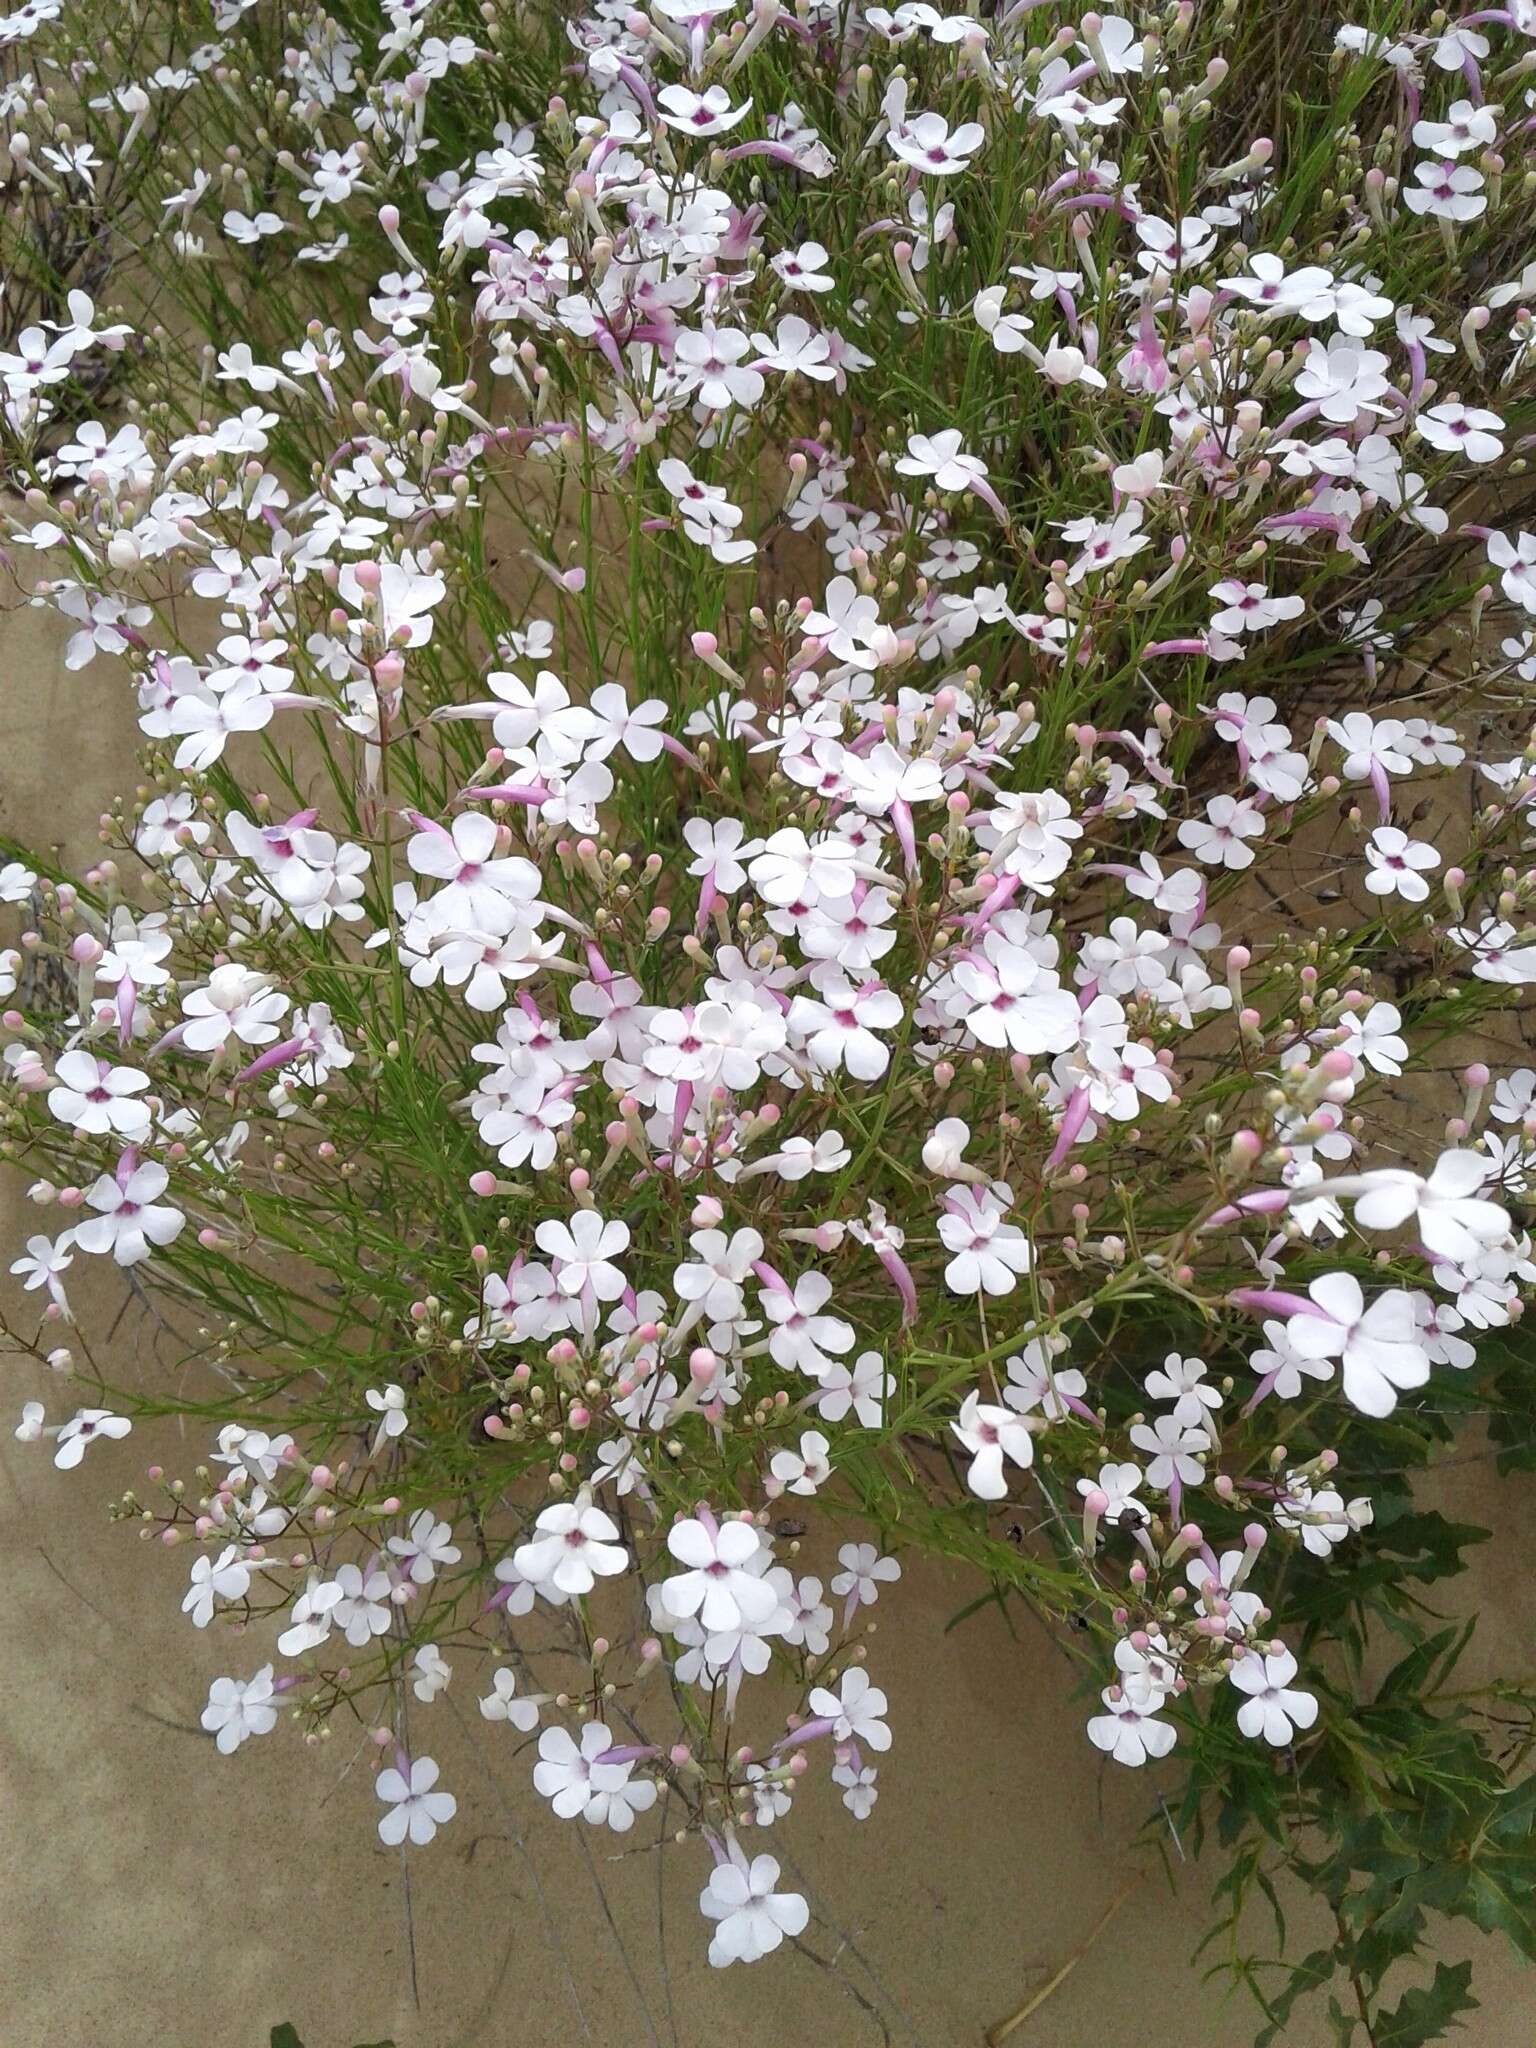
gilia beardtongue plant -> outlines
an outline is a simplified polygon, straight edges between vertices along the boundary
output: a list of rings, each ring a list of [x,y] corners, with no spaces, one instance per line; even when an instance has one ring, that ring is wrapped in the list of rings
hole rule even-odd
[[[1124,1768],[1183,1769],[1183,1826],[1218,1807],[1240,1897],[1347,1797],[1377,1815],[1414,1779],[1421,1732],[1452,1730],[1497,1816],[1507,1795],[1474,1707],[1437,1705],[1447,1644],[1423,1631],[1407,1588],[1458,1568],[1460,1541],[1402,1479],[1471,1412],[1524,1396],[1536,1089],[1516,1023],[1535,976],[1536,527],[1527,475],[1536,415],[1536,10],[1282,9],[1291,91],[1264,11],[1225,4],[963,11],[766,0],[549,10],[142,5],[128,18],[36,0],[3,21],[11,250],[50,278],[1,356],[12,573],[71,623],[68,659],[136,691],[146,754],[82,877],[8,847],[4,1153],[26,1166],[38,1219],[12,1264],[30,1308],[7,1337],[58,1375],[16,1431],[68,1468],[179,1401],[114,1377],[70,1301],[90,1263],[202,1319],[196,1475],[152,1473],[115,1511],[162,1538],[155,1574],[198,1630],[239,1622],[240,1665],[213,1685],[201,1720],[225,1756],[284,1722],[373,1728],[380,1838],[418,1849],[455,1820],[426,1712],[456,1679],[533,1751],[505,1764],[568,1822],[684,1833],[713,1964],[759,1960],[808,1928],[811,1908],[757,1841],[815,1798],[868,1820],[901,1722],[864,1609],[900,1614],[900,1553],[948,1554],[1066,1630],[1087,1682],[1086,1743]],[[1419,1721],[1374,1721],[1360,1653],[1383,1622],[1413,1646]],[[1423,1931],[1423,1907],[1397,1948],[1339,1953],[1363,1999]],[[1370,1863],[1356,1843],[1310,1875],[1336,1904]],[[1445,1894],[1445,1906],[1536,1943],[1521,1915]]]

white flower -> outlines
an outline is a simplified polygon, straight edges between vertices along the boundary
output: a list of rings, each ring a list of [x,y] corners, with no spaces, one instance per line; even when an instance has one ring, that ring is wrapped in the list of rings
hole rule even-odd
[[[1137,1697],[1129,1687],[1123,1691],[1112,1687],[1101,1692],[1101,1701],[1108,1712],[1090,1719],[1086,1730],[1090,1741],[1120,1764],[1133,1768],[1143,1766],[1149,1759],[1165,1757],[1175,1745],[1177,1731],[1171,1723],[1155,1718],[1164,1698],[1158,1691]]]
[[[686,872],[707,882],[717,894],[726,895],[735,894],[747,882],[747,871],[742,862],[759,848],[760,842],[746,840],[744,827],[740,820],[732,818],[715,819],[691,818],[683,824],[683,838],[695,856]]]
[[[61,1469],[71,1469],[79,1465],[89,1444],[99,1438],[122,1439],[130,1433],[132,1425],[130,1420],[100,1409],[82,1409],[60,1428],[56,1442],[54,1465]]]
[[[408,1776],[393,1767],[381,1771],[375,1783],[376,1794],[390,1809],[378,1822],[379,1837],[387,1846],[398,1846],[408,1839],[414,1846],[424,1846],[432,1840],[438,1828],[453,1818],[458,1806],[453,1795],[434,1791],[440,1768],[430,1756],[422,1756],[408,1766]]]
[[[536,1519],[536,1538],[518,1547],[512,1557],[517,1571],[549,1598],[557,1594],[562,1599],[587,1595],[598,1577],[612,1577],[624,1573],[629,1561],[616,1523],[592,1502],[590,1491],[584,1488],[573,1502],[555,1504],[543,1510]]]
[[[1238,1725],[1243,1735],[1280,1747],[1290,1742],[1295,1731],[1312,1728],[1319,1714],[1316,1696],[1290,1686],[1298,1670],[1296,1659],[1287,1649],[1265,1656],[1252,1651],[1236,1660],[1229,1673],[1230,1682],[1248,1696],[1237,1712]]]
[[[1489,561],[1501,571],[1501,588],[1510,602],[1536,613],[1536,534],[1522,530],[1514,542],[1502,533],[1493,533],[1486,542]]]
[[[1146,1469],[1147,1484],[1161,1491],[1170,1491],[1176,1479],[1183,1485],[1198,1486],[1204,1479],[1203,1456],[1209,1445],[1205,1428],[1188,1426],[1176,1412],[1157,1415],[1152,1422],[1133,1425],[1129,1434],[1132,1445],[1149,1454],[1150,1461]]]
[[[1377,1001],[1365,1012],[1349,1011],[1342,1021],[1345,1048],[1374,1071],[1395,1076],[1401,1073],[1408,1054],[1408,1044],[1399,1034],[1402,1023],[1401,1014],[1393,1004]]]
[[[218,1677],[211,1683],[207,1702],[200,1717],[202,1729],[215,1734],[217,1748],[221,1754],[230,1755],[249,1737],[271,1732],[278,1718],[272,1665],[268,1663],[260,1668],[250,1680],[244,1682],[228,1677]]]
[[[774,1579],[783,1603],[781,1610],[783,1642],[792,1647],[802,1647],[813,1657],[825,1656],[830,1646],[830,1635],[834,1617],[832,1609],[821,1600],[822,1586],[819,1580],[809,1577],[802,1578],[796,1586],[788,1572],[776,1568]]]
[[[1498,134],[1497,107],[1476,106],[1467,98],[1453,102],[1442,121],[1422,119],[1416,122],[1412,132],[1414,142],[1442,159],[1454,158],[1471,149],[1486,147],[1494,142]]]
[[[396,1438],[403,1434],[408,1426],[405,1391],[398,1383],[391,1383],[381,1390],[369,1388],[365,1392],[366,1405],[381,1416],[375,1438],[375,1450],[386,1440]]]
[[[889,147],[896,156],[926,176],[945,176],[964,170],[985,140],[985,130],[978,122],[964,122],[951,131],[944,117],[932,112],[919,114],[899,129],[892,127],[888,135]]]
[[[1031,1336],[1023,1351],[1007,1359],[1008,1383],[1004,1388],[1004,1401],[1021,1415],[1032,1415],[1037,1408],[1047,1421],[1066,1421],[1070,1398],[1080,1402],[1087,1391],[1087,1380],[1071,1366],[1058,1371],[1052,1361],[1066,1343],[1053,1343]]]
[[[1227,579],[1211,587],[1210,594],[1224,607],[1213,616],[1211,623],[1216,631],[1230,638],[1262,631],[1280,622],[1300,617],[1306,608],[1300,596],[1271,596],[1262,584]]]
[[[1325,1558],[1362,1523],[1357,1519],[1361,1504],[1353,1503],[1347,1508],[1340,1494],[1331,1488],[1318,1489],[1302,1477],[1286,1474],[1284,1496],[1275,1504],[1274,1517],[1277,1527],[1294,1530],[1300,1535],[1304,1548],[1312,1555]]]
[[[284,1656],[299,1656],[325,1642],[329,1635],[336,1611],[343,1598],[343,1588],[334,1581],[325,1580],[312,1571],[304,1590],[295,1602],[291,1612],[290,1626],[279,1636],[277,1647]]]
[[[1005,311],[1007,288],[1004,284],[984,288],[977,292],[971,309],[978,324],[989,337],[995,350],[1002,354],[1016,353],[1023,349],[1032,324],[1029,318],[1019,313],[1010,314]]]
[[[798,827],[786,827],[770,835],[750,861],[749,872],[754,888],[767,905],[784,909],[805,895],[815,902],[827,896],[837,900],[852,894],[856,884],[854,847],[844,839],[824,836],[812,841]]]
[[[749,1567],[765,1562],[766,1554],[760,1533],[750,1522],[698,1517],[676,1522],[668,1533],[668,1551],[688,1569],[661,1582],[661,1595],[666,1613],[684,1620],[696,1617],[710,1635],[758,1627],[770,1621],[779,1603],[773,1587]]]
[[[252,1047],[269,1043],[278,1037],[279,1021],[290,1006],[288,997],[273,989],[261,974],[234,963],[214,968],[206,988],[194,989],[183,998],[183,1015],[188,1019],[181,1040],[191,1051],[218,1052],[231,1037]]]
[[[421,1509],[411,1516],[406,1535],[389,1537],[386,1547],[390,1553],[404,1561],[411,1581],[418,1585],[431,1584],[439,1567],[460,1561],[461,1551],[453,1544],[451,1524],[436,1518],[430,1509]]]
[[[25,903],[37,882],[37,874],[16,860],[0,865],[0,903],[17,904]]]
[[[1452,928],[1447,935],[1453,942],[1466,948],[1473,954],[1472,973],[1479,979],[1506,985],[1529,985],[1536,982],[1536,946],[1521,943],[1518,929],[1504,920],[1493,918],[1474,928],[1462,927]]]
[[[1163,1365],[1148,1374],[1143,1385],[1151,1399],[1173,1403],[1173,1418],[1186,1426],[1203,1424],[1208,1412],[1221,1408],[1222,1397],[1219,1388],[1206,1379],[1207,1367],[1202,1359],[1171,1353],[1165,1357]]]
[[[747,1764],[745,1778],[752,1797],[754,1823],[760,1827],[768,1827],[792,1809],[792,1780],[783,1764],[771,1770],[759,1764]]]
[[[1363,712],[1352,712],[1339,719],[1328,721],[1328,732],[1345,753],[1342,774],[1350,781],[1365,781],[1379,774],[1408,774],[1413,766],[1412,756],[1406,749],[1406,728],[1401,721],[1387,718],[1375,719]]]
[[[215,1560],[204,1554],[194,1559],[191,1569],[189,1589],[183,1600],[182,1609],[199,1629],[206,1628],[212,1620],[216,1598],[229,1601],[242,1599],[249,1590],[251,1579],[250,1569],[237,1548],[230,1546]]]
[[[155,1162],[146,1162],[121,1179],[106,1174],[100,1177],[86,1195],[88,1205],[99,1213],[74,1226],[74,1240],[79,1249],[95,1255],[110,1252],[118,1265],[129,1266],[150,1258],[152,1248],[163,1248],[176,1240],[185,1224],[185,1214],[156,1200],[167,1188],[169,1177],[165,1168]]]
[[[864,1747],[883,1752],[891,1747],[891,1734],[883,1719],[888,1709],[886,1694],[871,1684],[867,1672],[860,1666],[844,1671],[837,1694],[823,1687],[813,1688],[808,1697],[809,1708],[817,1717],[831,1720],[833,1738],[838,1743],[856,1742]]]
[[[1462,1149],[1443,1152],[1427,1179],[1402,1169],[1378,1169],[1346,1180],[1343,1191],[1355,1194],[1355,1221],[1366,1230],[1392,1230],[1410,1222],[1424,1246],[1439,1257],[1453,1261],[1476,1256],[1481,1249],[1502,1242],[1511,1234],[1510,1218],[1501,1205],[1482,1194],[1493,1173],[1493,1161],[1483,1154]]]
[[[886,1372],[883,1358],[875,1350],[858,1354],[851,1369],[841,1359],[830,1362],[821,1377],[816,1403],[819,1414],[828,1421],[839,1422],[852,1412],[860,1426],[877,1429],[882,1424],[885,1400],[895,1387],[894,1376]]]
[[[1005,1457],[1021,1469],[1027,1469],[1033,1464],[1033,1437],[1026,1423],[1012,1408],[982,1403],[978,1392],[973,1390],[965,1399],[957,1419],[951,1425],[952,1432],[972,1457],[966,1477],[968,1489],[982,1500],[999,1500],[1006,1497]]]
[[[535,1233],[535,1243],[555,1261],[556,1283],[562,1293],[576,1296],[589,1288],[599,1301],[618,1301],[626,1284],[621,1269],[611,1261],[622,1255],[630,1243],[629,1227],[621,1221],[606,1221],[593,1210],[578,1209],[568,1224],[553,1219],[540,1223]]]
[[[103,1135],[110,1132],[128,1142],[145,1137],[150,1127],[150,1107],[134,1098],[149,1085],[149,1076],[128,1066],[115,1068],[82,1049],[60,1054],[55,1067],[56,1082],[47,1099],[52,1115],[85,1135]]]
[[[901,1566],[894,1557],[882,1557],[871,1543],[841,1545],[837,1558],[844,1569],[831,1580],[831,1590],[834,1595],[848,1599],[854,1605],[874,1605],[878,1598],[881,1583],[893,1583],[901,1577]],[[816,1582],[804,1581],[802,1587]]]
[[[604,1763],[597,1760],[615,1745],[607,1727],[597,1721],[583,1725],[579,1744],[564,1727],[552,1726],[542,1732],[538,1747],[540,1760],[534,1770],[534,1785],[539,1794],[550,1801],[555,1815],[564,1820],[586,1815],[596,1799],[623,1792],[631,1770],[629,1763]]]
[[[939,491],[960,492],[971,489],[986,478],[986,469],[979,459],[964,452],[962,435],[957,429],[945,429],[931,436],[918,433],[908,436],[908,454],[897,459],[895,467],[899,474],[915,477],[929,477]]]
[[[979,958],[974,954],[956,966],[952,975],[965,1028],[981,1044],[1030,1056],[1071,1050],[1080,1037],[1080,1010],[1075,996],[1061,988],[1056,972],[1041,966],[1031,953],[990,934]]]
[[[1367,1308],[1359,1282],[1349,1273],[1332,1273],[1311,1282],[1308,1292],[1322,1314],[1292,1314],[1286,1327],[1291,1348],[1303,1359],[1339,1358],[1345,1395],[1351,1404],[1370,1416],[1383,1417],[1394,1409],[1398,1392],[1422,1386],[1429,1379],[1429,1360],[1421,1345],[1412,1295],[1402,1290],[1384,1292]]]
[[[843,1788],[843,1805],[856,1820],[866,1820],[872,1812],[877,1798],[877,1769],[873,1765],[856,1769],[851,1765],[835,1764],[831,1773],[832,1781]]]
[[[1077,1482],[1077,1490],[1083,1497],[1096,1491],[1105,1494],[1106,1504],[1101,1512],[1106,1521],[1117,1526],[1127,1522],[1144,1522],[1150,1518],[1149,1511],[1137,1497],[1137,1490],[1144,1482],[1143,1471],[1133,1462],[1109,1462],[1101,1465],[1096,1481],[1082,1477]]]
[[[696,93],[677,83],[662,88],[656,96],[666,125],[686,135],[705,137],[717,135],[734,127],[750,112],[752,104],[750,98],[733,109],[727,91],[719,85],[710,86],[702,93]]]
[[[60,1275],[72,1265],[74,1236],[67,1230],[56,1241],[39,1234],[28,1238],[25,1252],[11,1263],[10,1272],[21,1277],[27,1290],[46,1289],[52,1302],[65,1315],[70,1314]]]
[[[1464,222],[1479,218],[1487,209],[1483,175],[1473,166],[1437,160],[1419,162],[1413,171],[1416,183],[1405,187],[1402,194],[1403,203],[1415,214],[1443,219],[1450,222]],[[1338,414],[1326,414],[1332,419]]]
[[[381,1569],[370,1569],[366,1574],[357,1563],[347,1562],[336,1568],[333,1584],[337,1595],[330,1610],[333,1619],[342,1629],[347,1641],[353,1648],[362,1649],[389,1630],[391,1616],[389,1575]]]
[[[416,1698],[423,1703],[431,1703],[447,1686],[451,1678],[451,1669],[435,1644],[427,1644],[418,1648],[413,1660],[414,1676],[412,1686]]]
[[[787,1934],[791,1939],[803,1932],[809,1921],[809,1907],[801,1894],[776,1892],[781,1867],[774,1858],[762,1854],[748,1861],[733,1840],[729,1846],[729,1860],[716,1865],[700,1898],[700,1911],[717,1925],[709,1947],[709,1963],[720,1969],[738,1961],[753,1962],[777,1949]]]
[[[1297,1351],[1291,1340],[1289,1323],[1275,1319],[1266,1319],[1263,1326],[1268,1347],[1255,1350],[1249,1360],[1250,1369],[1262,1378],[1271,1379],[1273,1392],[1283,1400],[1295,1400],[1303,1393],[1304,1375],[1324,1383],[1333,1376],[1332,1360],[1309,1357]]]
[[[857,1080],[872,1081],[884,1074],[891,1058],[888,1049],[874,1033],[895,1028],[903,1020],[903,1003],[896,993],[877,986],[857,989],[844,980],[830,979],[820,982],[820,1001],[796,995],[792,1003],[788,1020],[790,1029],[802,1037],[811,1063],[818,1072],[831,1073],[842,1067]]]
[[[1376,895],[1398,894],[1405,902],[1424,902],[1430,893],[1425,874],[1440,864],[1440,854],[1427,842],[1411,840],[1401,829],[1383,825],[1373,831],[1365,849],[1368,866],[1365,882],[1367,890]]]
[[[1432,447],[1443,453],[1458,454],[1476,466],[1494,462],[1503,452],[1504,445],[1497,433],[1505,424],[1501,416],[1485,408],[1470,407],[1454,402],[1446,402],[1425,409],[1417,417],[1415,424],[1420,437]]]
[[[673,1284],[682,1300],[699,1304],[703,1315],[713,1322],[729,1322],[740,1316],[744,1303],[744,1282],[766,1247],[758,1231],[748,1228],[735,1231],[728,1239],[723,1231],[708,1228],[693,1233],[688,1240],[696,1260],[680,1264],[675,1271]]]
[[[959,1186],[948,1191],[946,1211],[938,1218],[938,1233],[946,1249],[953,1254],[945,1269],[945,1283],[954,1293],[1002,1295],[1013,1291],[1018,1277],[1031,1271],[1032,1247],[1022,1231],[1004,1220],[1004,1212],[989,1192]]]
[[[1375,417],[1388,409],[1379,402],[1388,389],[1388,356],[1345,339],[1336,339],[1326,344],[1313,340],[1308,345],[1305,366],[1295,380],[1297,396],[1315,402],[1324,420],[1347,425],[1363,414]]]
[[[1186,819],[1178,826],[1178,838],[1202,863],[1237,870],[1245,869],[1254,863],[1254,849],[1245,842],[1263,836],[1264,817],[1251,802],[1220,793],[1207,801],[1205,820]]]
[[[753,347],[749,336],[741,330],[707,324],[701,329],[679,331],[674,342],[674,364],[699,404],[712,411],[725,411],[737,405],[747,408],[755,406],[765,390],[762,374],[745,361]]]
[[[819,1431],[807,1431],[802,1434],[798,1451],[786,1449],[774,1453],[770,1461],[771,1475],[786,1492],[811,1497],[830,1476],[831,1466],[827,1455],[829,1448],[828,1439]]]
[[[812,1271],[799,1277],[791,1293],[777,1287],[765,1289],[760,1297],[762,1309],[771,1327],[768,1343],[770,1357],[787,1370],[797,1370],[821,1380],[833,1362],[827,1354],[848,1352],[856,1338],[852,1324],[824,1312],[833,1292],[832,1283],[823,1273]]]
[[[801,244],[795,251],[782,251],[771,259],[772,268],[790,289],[820,294],[835,289],[836,278],[828,269],[828,251],[821,243],[810,241]]]
[[[505,1667],[499,1667],[492,1675],[492,1692],[479,1700],[480,1713],[486,1720],[506,1722],[523,1733],[530,1732],[538,1723],[540,1707],[536,1699],[515,1697],[517,1682],[515,1672]]]
[[[1041,890],[1069,867],[1072,856],[1072,842],[1083,836],[1083,825],[1073,817],[1069,800],[1055,790],[1004,793],[983,817],[977,840],[992,853],[991,865],[1006,874],[1017,876],[1027,887]]]

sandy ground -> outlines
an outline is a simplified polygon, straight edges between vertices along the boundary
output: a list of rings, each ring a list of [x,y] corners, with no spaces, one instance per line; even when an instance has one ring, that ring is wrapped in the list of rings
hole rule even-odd
[[[841,1953],[839,1978],[800,1958],[712,1973],[694,1898],[705,1873],[698,1848],[612,1857],[613,1839],[555,1825],[533,1793],[515,1735],[478,1722],[470,1671],[434,1711],[432,1749],[461,1805],[457,1822],[407,1865],[377,1843],[368,1773],[346,1736],[308,1750],[288,1728],[221,1760],[195,1725],[212,1674],[247,1664],[217,1630],[197,1636],[178,1615],[185,1560],[148,1552],[103,1509],[154,1458],[189,1469],[199,1447],[145,1429],[68,1475],[10,1436],[9,1417],[47,1374],[10,1360],[0,1453],[0,2048],[264,2048],[272,2023],[291,2018],[309,2048],[393,2039],[402,2048],[568,2048],[568,2044],[860,2048],[883,2034],[841,1985],[845,1974],[906,2048],[970,2048],[1074,1955],[1114,1901],[1119,1909],[1070,1974],[1011,2038],[1015,2047],[1240,2048],[1255,2031],[1252,2005],[1203,1981],[1188,1959],[1205,1924],[1204,1876],[1189,1870],[1172,1887],[1138,1834],[1152,1801],[1147,1779],[1102,1767],[1083,1739],[1071,1665],[1026,1618],[1016,1638],[994,1609],[943,1633],[973,1589],[936,1569],[914,1569],[899,1591],[902,1621],[871,1646],[897,1738],[874,1819],[855,1827],[830,1800],[808,1800],[783,1842],[826,1924],[812,1927],[821,1954]],[[133,721],[109,664],[69,676],[56,623],[29,611],[0,620],[0,825],[86,857],[102,801],[132,780]],[[1502,1488],[1497,1514],[1506,1531],[1469,1583],[1488,1663],[1530,1664],[1536,1597],[1520,1526],[1536,1491],[1528,1478]],[[1466,2048],[1525,2048],[1536,2039],[1536,1975],[1479,1943],[1481,2010],[1457,2039]],[[1448,1512],[1490,1518],[1491,1470],[1472,1458],[1439,1480]],[[131,1316],[118,1327],[116,1364],[156,1370]],[[0,1187],[0,1244],[19,1236],[14,1185]],[[1329,2038],[1320,2013],[1286,2037],[1305,2048]],[[1306,1900],[1292,1939],[1310,1947]]]

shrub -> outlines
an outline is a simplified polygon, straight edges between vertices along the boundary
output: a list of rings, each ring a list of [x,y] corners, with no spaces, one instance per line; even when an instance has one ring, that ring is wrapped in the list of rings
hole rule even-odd
[[[1183,1832],[1221,1837],[1229,1955],[1276,2028],[1327,1983],[1339,2039],[1427,2040],[1472,2000],[1458,1969],[1385,2003],[1433,1908],[1535,1945],[1525,1687],[1449,1688],[1465,1633],[1426,1625],[1424,1597],[1478,1536],[1415,1500],[1408,1476],[1480,1412],[1519,1463],[1532,1383],[1518,1316],[1536,1272],[1522,1220],[1536,1148],[1536,1073],[1489,1070],[1536,970],[1530,842],[1536,539],[1525,529],[1535,365],[1529,5],[1453,21],[1379,0],[1342,26],[1306,8],[1182,4],[1048,22],[1041,10],[600,4],[589,14],[152,5],[108,16],[37,0],[8,20],[12,262],[41,310],[1,359],[14,557],[75,626],[68,658],[127,670],[147,737],[143,783],[114,805],[83,877],[12,846],[5,1144],[51,1212],[14,1267],[42,1307],[7,1340],[56,1366],[72,1417],[29,1404],[20,1427],[68,1467],[146,1414],[188,1416],[208,1462],[122,1495],[119,1516],[190,1552],[189,1624],[240,1623],[243,1659],[202,1715],[225,1754],[278,1722],[374,1729],[383,1840],[422,1846],[454,1815],[418,1715],[467,1663],[487,1718],[538,1742],[532,1782],[559,1816],[627,1832],[659,1806],[697,1842],[712,1962],[758,1959],[809,1924],[759,1835],[831,1788],[864,1821],[892,1735],[864,1607],[900,1608],[898,1552],[942,1553],[1062,1627],[1094,1691],[1086,1739],[1123,1766],[1163,1765]],[[70,1313],[70,1277],[93,1258],[193,1316],[194,1394],[124,1388]],[[1247,1954],[1238,1917],[1288,1864],[1333,1907],[1338,1942],[1298,1962]],[[1363,1669],[1384,1631],[1404,1649],[1384,1684]],[[77,287],[82,263],[126,300],[109,314]]]

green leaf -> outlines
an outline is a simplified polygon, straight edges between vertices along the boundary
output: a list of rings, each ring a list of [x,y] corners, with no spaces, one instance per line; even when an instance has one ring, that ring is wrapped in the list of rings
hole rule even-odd
[[[1265,2001],[1265,2013],[1271,2023],[1256,2036],[1254,2048],[1268,2048],[1282,2038],[1297,2001],[1329,1983],[1334,1971],[1335,1957],[1333,1949],[1323,1948],[1315,1950],[1290,1970],[1289,1981],[1275,1997]]]
[[[1459,2029],[1461,2015],[1477,2008],[1479,2003],[1469,1992],[1471,1964],[1465,1961],[1457,1965],[1437,1964],[1430,1986],[1410,1989],[1392,2011],[1377,2016],[1373,2035],[1378,2048],[1424,2048],[1424,2044],[1442,2039],[1453,2028]]]
[[[269,2048],[305,2048],[292,2023],[282,2023],[271,2028]],[[395,2048],[395,2044],[391,2039],[376,2042],[355,2044],[355,2048]]]
[[[1503,1843],[1528,1842],[1536,1821],[1536,1775],[1532,1775],[1500,1796],[1495,1815],[1488,1825],[1487,1834]]]
[[[1012,1633],[1015,1633],[1007,1606],[1007,1590],[1002,1584],[995,1582],[987,1590],[963,1606],[944,1624],[943,1633],[948,1634],[988,1606],[996,1605]]]
[[[1527,1958],[1536,1960],[1536,1858],[1501,1858],[1497,1868],[1486,1862],[1473,1866],[1468,1875],[1467,1894],[1471,1916],[1485,1932],[1503,1932]]]
[[[1378,1701],[1383,1701],[1405,1693],[1416,1694],[1421,1690],[1430,1672],[1441,1656],[1454,1642],[1458,1632],[1455,1627],[1449,1627],[1425,1639],[1392,1667],[1383,1680],[1377,1694]]]

